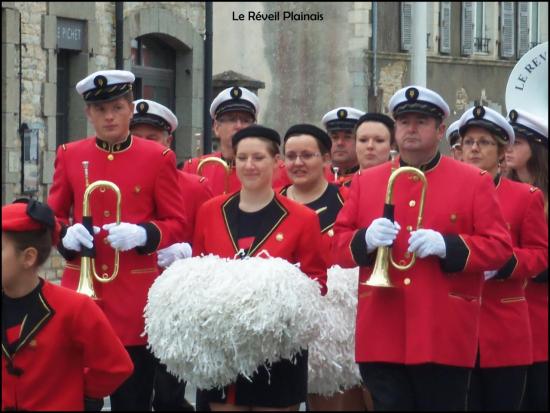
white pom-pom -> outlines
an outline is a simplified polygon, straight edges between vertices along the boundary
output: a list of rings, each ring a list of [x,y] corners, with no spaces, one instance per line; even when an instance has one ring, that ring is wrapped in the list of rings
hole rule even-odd
[[[319,284],[305,275],[295,266],[280,258],[248,258],[243,260],[225,259],[210,255],[176,261],[159,276],[149,290],[148,301],[144,311],[145,319],[145,332],[148,336],[149,347],[171,373],[193,385],[203,389],[226,386],[234,381],[239,373],[249,378],[261,364],[276,362],[282,358],[291,359],[302,348],[306,348],[319,334],[321,320],[318,315],[322,307]]]
[[[308,361],[308,393],[318,394],[328,397],[338,392],[360,385],[361,379],[358,366],[355,362],[355,333],[357,298],[358,274],[358,268],[344,269],[338,266],[333,266],[328,271],[327,294],[323,298],[323,309],[319,316],[322,327],[320,336],[309,346]]]

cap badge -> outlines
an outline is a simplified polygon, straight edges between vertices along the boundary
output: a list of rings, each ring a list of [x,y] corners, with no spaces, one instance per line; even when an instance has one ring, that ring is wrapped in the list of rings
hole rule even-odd
[[[232,98],[237,99],[241,97],[242,96],[242,92],[240,88],[239,87],[235,87],[231,90],[231,94]]]
[[[107,85],[107,79],[106,77],[102,75],[99,75],[94,78],[94,84],[96,87],[97,88],[101,88]]]
[[[412,101],[416,101],[419,95],[419,92],[417,88],[411,87],[412,88],[408,88],[406,92],[406,96],[407,100]]]
[[[143,101],[138,104],[138,108],[137,109],[138,113],[147,113],[148,111],[149,105],[147,104],[148,103]]]
[[[509,117],[512,122],[516,122],[518,117],[518,112],[515,110],[511,110],[509,114]]]
[[[347,111],[344,109],[340,109],[337,114],[338,118],[341,119],[346,119],[348,114],[347,115]]]
[[[474,109],[473,114],[476,119],[481,119],[484,117],[485,113],[485,109],[481,106],[478,106]]]

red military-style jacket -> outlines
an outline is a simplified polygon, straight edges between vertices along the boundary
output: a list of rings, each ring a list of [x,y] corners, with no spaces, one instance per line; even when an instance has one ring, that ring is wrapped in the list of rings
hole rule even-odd
[[[220,195],[224,193],[225,175],[225,169],[219,164],[212,163],[205,166],[202,171],[202,176],[206,177],[212,190],[214,196]],[[183,171],[193,174],[197,174],[198,165],[203,158],[213,157],[222,158],[221,152],[217,152],[208,154],[190,159],[183,164]],[[273,187],[276,188],[290,184],[286,171],[285,165],[283,161],[278,161],[278,169],[273,178]],[[234,163],[229,162],[230,169],[228,189],[227,193],[234,192],[240,190],[241,184],[237,176]]]
[[[255,256],[264,250],[272,257],[280,257],[293,264],[300,263],[300,270],[312,279],[316,279],[320,285],[322,295],[326,294],[327,288],[326,262],[322,252],[319,222],[315,213],[307,208],[275,192],[274,204],[269,213],[269,218],[263,222],[258,235],[247,252],[247,256]],[[223,258],[233,258],[239,252],[237,235],[238,207],[240,199],[240,191],[230,194],[216,197],[208,201],[200,208],[196,222],[193,246],[193,256],[212,253]]]
[[[75,223],[82,222],[83,196],[86,187],[82,161],[89,161],[89,184],[99,180],[108,180],[119,186],[121,193],[121,222],[141,224],[147,232],[147,242],[145,246],[120,253],[120,268],[115,281],[104,284],[94,281],[94,288],[100,299],[99,303],[125,346],[147,344],[147,337],[140,337],[144,329],[143,309],[146,303],[148,290],[159,273],[155,251],[183,241],[188,232],[183,199],[180,191],[174,153],[157,143],[135,136],[130,136],[123,144],[110,145],[94,137],[63,145],[57,151],[53,183],[47,201],[61,222],[68,225],[71,216]],[[94,225],[101,227],[105,224],[116,222],[116,197],[113,191],[100,188],[91,193],[89,202]],[[103,230],[94,237],[95,257],[95,268],[97,273],[110,275],[113,271],[115,251],[107,242],[108,232]],[[61,243],[57,246],[67,261],[61,284],[72,289],[77,289],[80,272],[80,255],[73,251],[64,250]]]
[[[213,194],[208,181],[205,177],[203,177],[178,170],[178,174],[180,189],[183,198],[185,213],[187,217],[188,231],[183,239],[186,242],[191,242],[193,237],[194,227],[196,216],[201,205],[213,197]]]
[[[331,249],[331,245],[334,234],[334,225],[337,216],[348,196],[349,190],[346,186],[338,186],[337,184],[329,183],[324,193],[316,200],[311,203],[304,205],[314,211],[318,216],[322,237],[322,247],[323,255],[327,258],[327,262],[329,269],[333,263]],[[288,196],[288,188],[291,186],[289,185],[277,190],[281,195]]]
[[[548,234],[544,211],[544,200],[541,192],[533,187],[498,176],[495,178],[496,190],[500,207],[512,238],[513,246],[513,256],[499,271],[497,275],[484,284],[482,299],[479,346],[481,367],[486,368],[532,364],[532,335],[528,307],[524,290],[527,280],[537,275],[548,267]]]
[[[102,398],[111,394],[129,377],[133,370],[133,364],[128,354],[103,313],[93,301],[87,297],[51,283],[41,280],[42,284],[17,334],[8,342],[8,333],[3,328],[2,343],[2,410],[57,411],[70,410],[75,411],[84,409],[84,397]]]
[[[367,255],[365,232],[373,220],[382,216],[389,177],[393,163],[389,162],[363,171],[353,181],[348,198],[336,221],[333,253],[336,263],[344,267],[360,266],[360,276],[356,330],[356,362],[387,362],[405,364],[434,363],[472,368],[476,360],[483,271],[502,267],[512,254],[511,239],[497,204],[495,188],[489,175],[471,166],[460,163],[438,153],[433,160],[420,168],[425,174],[428,183],[425,201],[422,228],[431,229],[442,233],[446,246],[446,259],[432,256],[417,260],[409,271],[398,271],[390,265],[389,275],[394,288],[373,287],[362,284],[370,277],[377,252]],[[402,227],[391,249],[395,261],[403,265],[410,261],[407,251],[410,232],[416,228],[422,182],[410,174],[403,174],[396,181],[393,190],[393,203],[395,207],[395,219]]]

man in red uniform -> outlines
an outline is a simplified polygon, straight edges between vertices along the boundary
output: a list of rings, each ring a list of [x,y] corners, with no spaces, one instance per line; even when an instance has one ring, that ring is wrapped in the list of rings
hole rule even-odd
[[[356,143],[354,130],[358,120],[365,112],[359,110],[351,107],[338,107],[326,113],[322,118],[322,122],[330,137],[332,142],[331,153],[332,167],[326,170],[327,181],[336,183],[341,186],[349,186],[353,177],[360,168],[356,152]]]
[[[356,331],[356,358],[366,385],[371,390],[375,410],[462,410],[466,408],[468,380],[476,357],[483,271],[502,267],[512,254],[511,240],[497,203],[495,189],[488,174],[439,154],[438,146],[445,133],[444,119],[449,113],[449,108],[440,95],[424,87],[414,86],[401,89],[394,94],[389,105],[395,120],[395,134],[400,156],[396,161],[363,170],[352,185],[349,196],[336,221],[333,251],[337,263],[347,267],[360,266]],[[412,253],[416,254],[416,262],[409,270],[399,271],[390,264],[388,272],[393,288],[374,287],[364,284],[371,275],[376,251],[380,246],[391,246],[392,257],[400,266],[409,263]],[[395,222],[382,216],[384,210],[390,210],[391,206],[384,206],[389,177],[393,167],[410,165],[424,172],[427,182],[422,227],[416,230],[422,184],[418,176],[407,173],[400,175],[393,187],[392,202],[395,206]]]
[[[210,157],[215,157],[225,161],[229,168],[228,177],[223,167],[217,163],[207,164],[200,174],[207,178],[212,189],[214,195],[233,192],[241,188],[241,184],[236,174],[234,154],[232,146],[232,138],[236,132],[256,122],[259,109],[259,101],[256,95],[244,87],[230,87],[219,93],[213,101],[210,108],[210,114],[213,120],[213,131],[220,140],[220,152],[213,153],[190,159],[184,164],[183,171],[197,175],[199,162],[204,159]],[[273,179],[273,187],[283,186],[289,183],[283,161],[278,161],[279,168]]]
[[[77,289],[80,270],[80,255],[89,253],[85,248],[95,248],[95,269],[102,278],[109,277],[114,271],[116,248],[121,253],[117,277],[110,283],[93,283],[100,305],[132,358],[135,366],[134,374],[110,397],[112,410],[149,410],[154,374],[157,363],[146,347],[147,337],[141,335],[144,329],[143,311],[149,288],[159,274],[156,251],[183,240],[186,233],[185,207],[179,188],[174,153],[161,145],[129,134],[129,125],[133,112],[133,98],[131,90],[134,75],[128,71],[108,70],[94,73],[78,83],[76,88],[86,102],[86,113],[96,132],[96,136],[63,145],[58,149],[53,181],[48,200],[56,215],[65,226],[58,248],[67,261],[61,284],[72,289]],[[121,194],[120,224],[116,224],[117,207],[115,192],[103,186],[95,190],[88,199],[94,226],[95,237],[83,225],[83,198],[87,186],[97,180],[111,181],[119,187]],[[88,162],[86,173],[83,169],[83,162]]]
[[[59,228],[52,211],[48,206],[34,200],[21,199],[2,207],[2,410],[56,411],[71,410],[83,410],[91,399],[101,399],[110,394],[131,374],[133,367],[129,356],[103,313],[90,298],[48,282],[39,276],[40,267],[46,261],[59,234]]]
[[[134,101],[134,114],[130,126],[132,134],[157,142],[169,149],[173,139],[172,134],[179,124],[175,115],[166,107],[156,102],[149,100],[141,99]],[[168,373],[164,364],[160,364],[155,374],[155,379],[153,405],[154,411],[172,411],[193,409],[185,398],[185,389],[186,385],[185,381],[180,382],[174,375]],[[190,231],[185,239],[190,242],[192,238],[195,218],[199,207],[213,196],[206,178],[191,174],[178,170],[180,189],[183,199]],[[158,265],[164,269],[176,260],[190,257],[192,252],[189,242],[180,242],[158,251]]]

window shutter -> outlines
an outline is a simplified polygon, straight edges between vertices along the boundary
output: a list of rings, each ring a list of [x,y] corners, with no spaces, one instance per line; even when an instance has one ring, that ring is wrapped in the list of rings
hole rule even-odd
[[[400,2],[401,12],[401,49],[404,51],[410,51],[412,47],[412,2]]]
[[[426,27],[427,49],[429,50],[433,49],[434,35],[434,27],[433,23],[434,11],[434,2],[426,2]]]
[[[450,54],[451,50],[451,33],[450,29],[451,19],[451,2],[441,2],[440,15],[440,41],[439,45],[440,49],[440,53]]]
[[[518,7],[518,59],[529,50],[529,2],[519,2]]]
[[[461,47],[461,51],[462,55],[468,56],[473,53],[473,14],[474,2],[462,2],[462,10]]]
[[[500,43],[500,53],[501,57],[505,58],[509,58],[514,56],[514,2],[501,2],[501,20]]]

